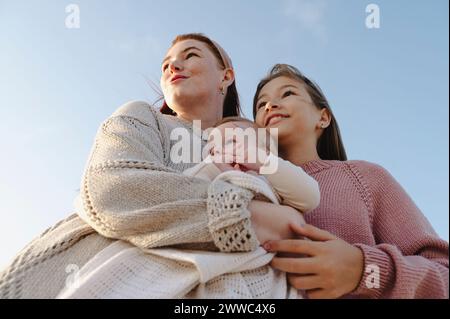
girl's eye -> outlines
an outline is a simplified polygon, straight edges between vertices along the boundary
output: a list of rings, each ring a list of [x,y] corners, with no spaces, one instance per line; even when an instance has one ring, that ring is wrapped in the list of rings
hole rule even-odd
[[[266,105],[266,102],[262,102],[258,104],[257,108],[258,110]]]
[[[296,94],[292,91],[290,90],[289,90],[285,92],[282,97],[283,97],[283,98],[288,96]]]
[[[162,68],[163,72],[168,68],[168,64],[164,64]]]

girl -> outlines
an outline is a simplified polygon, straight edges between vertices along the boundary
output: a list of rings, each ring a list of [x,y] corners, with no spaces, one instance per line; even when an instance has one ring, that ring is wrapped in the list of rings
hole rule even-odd
[[[347,161],[337,122],[322,91],[296,68],[283,64],[277,64],[259,84],[254,97],[253,112],[256,123],[261,127],[278,129],[279,150],[281,157],[301,167],[318,181],[322,200],[318,208],[305,215],[307,224],[300,227],[293,224],[292,229],[299,235],[307,239],[269,241],[264,246],[268,251],[306,254],[307,258],[292,258],[277,257],[272,260],[272,267],[287,272],[290,283],[298,289],[306,289],[308,298],[337,298],[342,297],[365,298],[448,298],[449,281],[448,260],[448,243],[440,239],[424,216],[411,199],[389,173],[378,165],[362,161]]]

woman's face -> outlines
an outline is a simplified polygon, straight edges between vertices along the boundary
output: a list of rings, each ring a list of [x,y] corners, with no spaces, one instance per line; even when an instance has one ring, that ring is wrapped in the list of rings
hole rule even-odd
[[[304,84],[288,77],[283,76],[274,79],[266,84],[260,92],[256,105],[257,110],[255,122],[259,127],[272,128],[278,128],[278,138],[280,145],[285,141],[292,140],[308,140],[316,142],[319,136],[318,124],[321,118],[321,111],[314,106],[310,96],[306,90]]]
[[[205,43],[195,40],[185,40],[175,44],[167,53],[162,64],[162,74],[160,82],[163,91],[165,102],[177,113],[177,107],[185,105],[192,105],[204,103],[210,101],[219,95],[223,77],[224,70],[221,69],[217,59]]]

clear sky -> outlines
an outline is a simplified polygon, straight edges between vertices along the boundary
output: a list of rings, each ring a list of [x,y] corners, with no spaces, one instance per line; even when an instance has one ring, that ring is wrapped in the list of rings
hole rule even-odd
[[[251,117],[251,101],[258,81],[274,63],[292,63],[320,85],[329,99],[339,123],[349,158],[367,160],[384,166],[403,186],[430,221],[440,236],[448,241],[449,227],[449,94],[449,21],[447,0],[419,1],[404,0],[388,1],[339,0],[221,1],[172,1],[117,0],[50,1],[0,0],[0,244],[0,266],[5,265],[19,249],[49,226],[71,213],[73,199],[79,187],[81,176],[95,133],[101,122],[123,103],[132,100],[154,101],[156,96],[147,83],[146,78],[159,83],[160,63],[173,37],[178,33],[203,32],[219,42],[231,55],[236,71],[238,88],[246,115]],[[80,29],[66,29],[66,5],[78,4],[80,11]],[[380,29],[366,28],[366,5],[376,3],[380,10]]]

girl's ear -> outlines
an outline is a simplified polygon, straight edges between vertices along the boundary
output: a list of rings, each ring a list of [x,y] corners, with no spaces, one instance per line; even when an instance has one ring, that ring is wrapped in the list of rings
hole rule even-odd
[[[320,110],[320,118],[318,124],[317,122],[317,127],[320,129],[324,129],[328,127],[330,125],[331,121],[331,115],[328,109],[326,108],[324,108]]]

